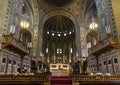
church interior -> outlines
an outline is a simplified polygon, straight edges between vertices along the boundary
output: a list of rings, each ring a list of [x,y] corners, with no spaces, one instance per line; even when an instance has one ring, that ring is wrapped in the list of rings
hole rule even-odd
[[[112,84],[119,85],[120,83],[120,4],[119,6],[120,0],[3,0],[0,3],[0,63],[0,85],[6,84],[16,85],[20,84],[32,85],[34,84],[39,85],[99,85],[101,84],[105,85]]]

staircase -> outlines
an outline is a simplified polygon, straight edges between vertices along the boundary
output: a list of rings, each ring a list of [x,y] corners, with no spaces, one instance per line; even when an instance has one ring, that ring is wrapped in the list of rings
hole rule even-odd
[[[72,85],[72,77],[68,76],[67,77],[63,76],[61,77],[51,77],[51,85]]]

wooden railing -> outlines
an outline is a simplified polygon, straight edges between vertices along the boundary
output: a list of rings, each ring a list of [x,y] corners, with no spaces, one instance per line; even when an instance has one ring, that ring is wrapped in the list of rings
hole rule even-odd
[[[50,85],[50,76],[48,75],[35,75],[37,76],[33,75],[29,76],[21,75],[17,76],[9,75],[0,75],[0,85],[7,84],[11,85],[14,84],[16,85],[21,84],[32,85],[30,84],[34,85],[32,84],[37,85]]]
[[[99,84],[106,85],[119,85],[120,83],[120,76],[86,76],[78,75],[74,75],[73,78],[73,85],[101,85]]]
[[[48,74],[49,75],[45,74],[47,75],[33,75],[29,76],[21,75],[17,76],[11,75],[1,75],[0,78],[0,85],[6,84],[7,85],[19,85],[17,84],[22,85],[20,84],[29,85],[50,85],[50,75]],[[73,84],[71,85],[102,85],[100,84],[105,85],[119,85],[120,83],[120,76],[89,76],[77,75],[73,75],[72,78],[72,82]]]
[[[108,49],[113,48],[118,48],[117,44],[118,45],[117,41],[118,43],[117,38],[116,36],[110,36],[108,37],[103,40],[98,42],[97,45],[93,46],[91,50],[91,53],[94,54],[100,53],[104,51],[108,48]]]
[[[2,48],[4,48],[10,45],[17,49],[18,50],[25,53],[26,54],[30,53],[29,52],[29,49],[27,47],[27,45],[26,45],[22,42],[19,40],[18,40],[11,36],[3,36],[2,39]],[[12,48],[11,47],[11,49],[12,49]]]

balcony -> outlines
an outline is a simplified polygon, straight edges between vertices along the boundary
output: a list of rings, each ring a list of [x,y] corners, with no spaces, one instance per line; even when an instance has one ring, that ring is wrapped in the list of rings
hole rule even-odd
[[[111,49],[112,48],[118,49],[116,48],[118,48],[118,44],[117,37],[115,36],[110,36],[108,37],[103,40],[98,42],[97,45],[93,46],[91,50],[91,54],[96,55],[98,55],[102,53]]]
[[[21,54],[24,55],[30,54],[29,53],[29,49],[27,47],[27,45],[26,45],[22,42],[14,38],[13,36],[7,35],[8,36],[3,36],[2,39],[2,50],[4,48],[8,48],[8,49],[13,51],[16,52],[21,55]]]

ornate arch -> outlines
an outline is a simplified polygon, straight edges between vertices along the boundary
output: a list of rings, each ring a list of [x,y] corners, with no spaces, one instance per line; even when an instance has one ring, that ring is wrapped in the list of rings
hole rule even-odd
[[[78,31],[80,31],[79,27],[80,29],[79,23],[77,18],[75,18],[75,16],[70,13],[63,10],[53,10],[53,11],[46,13],[45,16],[44,15],[40,22],[40,27],[39,31],[40,35],[39,33],[39,39],[42,39],[38,41],[41,42],[38,44],[40,44],[39,48],[40,47],[39,49],[41,53],[42,48],[41,50],[42,46],[42,42],[43,30],[44,25],[47,20],[51,17],[58,15],[66,16],[67,17],[74,23],[75,28],[75,32],[76,36],[75,34],[76,41],[75,39],[76,47],[76,52],[81,53],[79,52],[80,50],[79,45],[80,47],[79,43],[80,45],[80,39],[79,41],[80,37],[79,39],[80,35],[79,37],[80,32]],[[79,55],[80,55],[80,54],[79,53]]]

